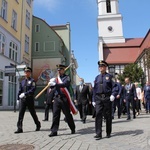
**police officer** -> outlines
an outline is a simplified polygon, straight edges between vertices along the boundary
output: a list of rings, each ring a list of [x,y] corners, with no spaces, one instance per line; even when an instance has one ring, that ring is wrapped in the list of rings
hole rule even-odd
[[[112,103],[112,119],[114,119],[114,114],[116,110],[116,106],[118,109],[118,119],[120,119],[121,113],[121,104],[120,100],[121,98],[122,86],[119,80],[117,79],[115,83],[116,83],[116,89],[115,89],[117,93],[117,96],[116,94],[115,99]]]
[[[51,129],[51,134],[50,132],[49,137],[57,136],[57,133],[59,126],[61,111],[61,109],[63,113],[64,113],[66,121],[71,130],[71,134],[74,134],[75,132],[75,126],[73,118],[71,113],[70,112],[69,102],[68,101],[65,93],[64,92],[64,88],[69,88],[70,84],[70,78],[69,76],[65,74],[65,68],[67,67],[61,64],[57,64],[59,65],[56,65],[58,72],[59,80],[57,77],[56,82],[50,80],[49,85],[51,86],[55,86],[55,93],[53,107],[53,119]]]
[[[106,67],[107,69],[108,65],[105,61],[100,60],[102,61],[98,61],[99,68],[100,72],[100,76],[99,74],[95,79],[93,91],[93,101],[92,103],[94,107],[95,105],[96,115],[95,124],[96,136],[93,137],[97,139],[95,140],[102,139],[102,126],[103,114],[106,120],[106,132],[107,136],[105,137],[109,138],[111,137],[112,123],[112,101],[114,101],[116,93],[115,90],[115,84],[112,79],[112,76],[106,72]]]
[[[19,118],[18,116],[17,128],[18,128],[16,132],[15,131],[16,135],[18,133],[22,133],[23,131],[23,120],[26,109],[27,106],[28,108],[30,113],[36,125],[36,130],[34,131],[39,131],[41,127],[41,125],[36,114],[35,108],[34,105],[34,92],[36,88],[35,82],[33,78],[31,76],[32,69],[29,67],[25,67],[24,70],[25,75],[25,79],[20,83],[20,86],[18,94],[18,98],[20,101]]]

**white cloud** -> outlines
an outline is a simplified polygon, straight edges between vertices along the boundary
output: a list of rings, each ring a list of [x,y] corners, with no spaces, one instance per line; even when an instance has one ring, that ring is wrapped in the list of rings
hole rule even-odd
[[[59,2],[56,0],[34,0],[34,6],[35,4],[38,8],[39,7],[43,9],[46,9],[47,11],[51,11],[51,12],[58,8],[59,6]]]

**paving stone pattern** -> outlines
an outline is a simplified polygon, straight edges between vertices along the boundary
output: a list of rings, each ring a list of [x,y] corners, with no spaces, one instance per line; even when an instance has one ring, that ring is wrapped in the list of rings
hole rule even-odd
[[[75,121],[76,127],[76,133],[72,134],[67,124],[64,120],[64,114],[61,115],[60,125],[58,133],[58,136],[54,137],[49,137],[52,120],[52,114],[50,111],[49,121],[44,122],[42,121],[44,116],[44,110],[37,110],[37,114],[41,123],[41,130],[37,132],[35,130],[36,127],[29,112],[26,111],[23,124],[24,125],[23,129],[23,133],[19,134],[14,134],[17,128],[16,126],[18,117],[18,111],[15,112],[11,111],[0,111],[0,150],[8,150],[9,146],[16,146],[14,150],[18,150],[17,147],[21,146],[19,150],[26,150],[25,148],[29,145],[28,150],[32,149],[37,150],[150,150],[150,114],[145,114],[144,110],[136,119],[132,119],[129,121],[126,120],[126,116],[122,116],[119,120],[115,115],[115,119],[113,120],[112,137],[108,139],[104,136],[106,136],[105,127],[105,123],[103,123],[103,132],[102,136],[103,136],[101,140],[94,140],[95,132],[95,122],[92,116],[88,115],[87,120],[85,124],[82,123],[79,118],[79,114],[73,116]]]

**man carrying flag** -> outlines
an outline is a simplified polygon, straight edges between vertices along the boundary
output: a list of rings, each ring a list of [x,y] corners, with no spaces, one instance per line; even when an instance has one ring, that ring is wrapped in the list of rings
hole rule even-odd
[[[57,132],[59,128],[59,124],[60,120],[61,110],[62,110],[64,114],[69,127],[70,127],[71,131],[71,134],[74,134],[75,132],[75,126],[73,118],[71,113],[70,110],[71,109],[73,113],[76,113],[76,110],[69,99],[70,99],[70,95],[68,91],[68,89],[70,85],[70,78],[69,76],[65,74],[65,68],[67,67],[61,64],[57,64],[59,65],[56,65],[58,71],[58,75],[56,79],[56,81],[54,78],[50,80],[49,85],[50,86],[55,86],[56,90],[55,89],[55,94],[53,106],[53,119],[51,128],[51,132],[49,136],[49,137],[56,136],[57,136]]]

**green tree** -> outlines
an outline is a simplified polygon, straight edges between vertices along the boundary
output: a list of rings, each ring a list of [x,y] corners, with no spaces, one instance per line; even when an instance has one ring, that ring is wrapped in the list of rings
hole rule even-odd
[[[136,64],[130,64],[126,65],[122,74],[118,75],[118,79],[120,80],[123,85],[124,83],[124,79],[127,77],[129,77],[132,82],[140,82],[142,77],[144,73],[141,67],[140,67]]]

